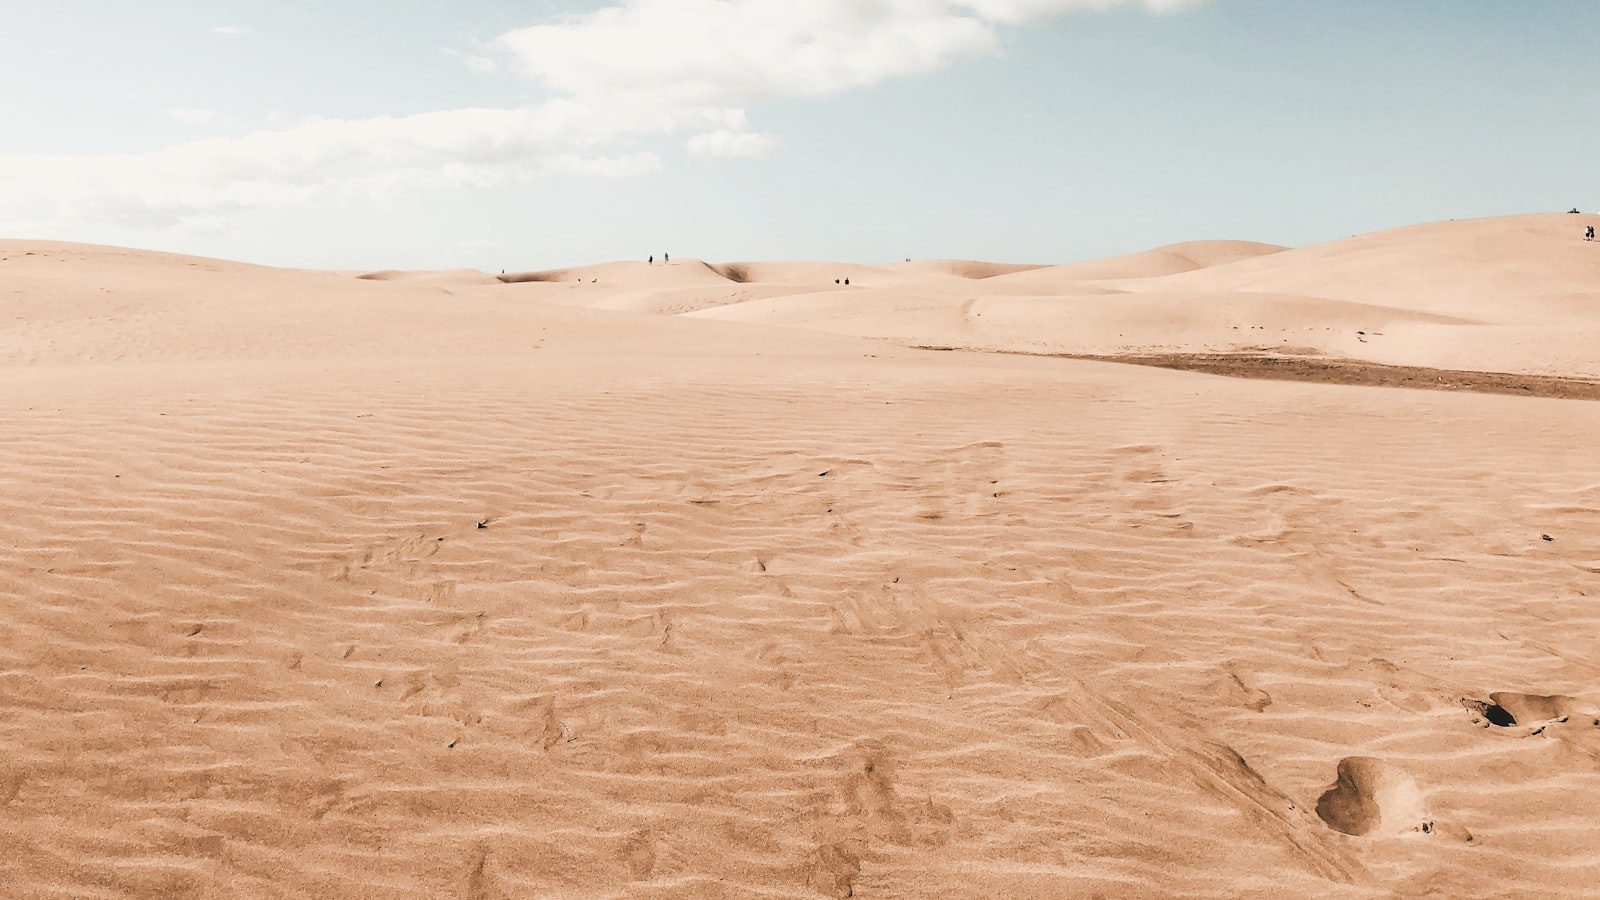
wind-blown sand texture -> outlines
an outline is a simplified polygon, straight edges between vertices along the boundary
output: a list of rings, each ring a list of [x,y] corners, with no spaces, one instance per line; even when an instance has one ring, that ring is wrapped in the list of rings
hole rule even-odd
[[[19,897],[561,897],[1592,896],[1600,877],[1600,402],[1242,378],[1026,354],[1223,353],[1586,379],[1600,375],[1600,246],[1581,242],[1582,216],[1436,224],[1303,250],[1209,243],[1091,266],[622,263],[501,282],[475,273],[320,273],[49,242],[0,241],[0,894]],[[1012,352],[926,352],[913,344]]]

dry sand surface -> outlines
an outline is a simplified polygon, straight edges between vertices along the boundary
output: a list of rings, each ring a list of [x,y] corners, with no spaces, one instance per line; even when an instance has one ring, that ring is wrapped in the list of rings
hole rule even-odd
[[[565,897],[1594,896],[1600,861],[1600,402],[1247,378],[1024,354],[1189,355],[1459,369],[1455,386],[1532,375],[1583,382],[1600,374],[1600,245],[1581,242],[1582,216],[1436,224],[1300,250],[1210,242],[1077,266],[621,263],[499,280],[474,272],[315,273],[78,245],[0,241],[0,894],[10,897]],[[1005,352],[930,352],[912,344]]]

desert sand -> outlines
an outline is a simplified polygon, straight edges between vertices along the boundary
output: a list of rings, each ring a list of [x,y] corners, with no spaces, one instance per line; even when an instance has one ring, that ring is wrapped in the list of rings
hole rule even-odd
[[[1300,249],[1208,240],[1090,264],[625,262],[495,278],[478,272],[318,272],[34,240],[0,241],[0,894],[18,897],[1144,897],[1594,896],[1600,861],[1600,402],[1600,250],[1580,234],[1596,217],[1531,216],[1431,224]]]

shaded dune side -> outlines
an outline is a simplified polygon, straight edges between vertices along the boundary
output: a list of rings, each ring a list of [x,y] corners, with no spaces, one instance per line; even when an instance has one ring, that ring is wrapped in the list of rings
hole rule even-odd
[[[732,264],[708,265],[712,270],[733,283],[741,284],[748,283],[753,280],[748,265],[734,263]]]
[[[548,270],[506,274],[497,276],[499,281],[506,284],[539,283],[556,283],[577,280],[572,270],[566,269]]]
[[[698,260],[682,259],[673,262],[619,261],[586,266],[514,273],[497,276],[497,280],[504,284],[549,283],[600,283],[633,287],[675,287],[689,285],[726,285],[730,280],[715,267]]]

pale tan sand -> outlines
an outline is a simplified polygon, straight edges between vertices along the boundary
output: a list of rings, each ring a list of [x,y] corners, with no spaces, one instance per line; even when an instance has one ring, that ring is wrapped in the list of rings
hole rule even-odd
[[[867,287],[819,286],[824,267],[774,263],[748,283],[691,263],[585,270],[591,280],[500,285],[469,274],[375,280],[93,247],[0,241],[0,837],[0,894],[22,897],[562,897],[1591,896],[1600,878],[1600,604],[1600,403],[1220,378],[1132,366],[982,353],[926,353],[885,340],[614,308],[761,288],[774,294],[717,308],[728,316],[783,301],[822,310],[806,328],[848,330],[847,300],[872,307],[888,338],[980,331],[936,318],[997,278],[965,279],[944,267],[860,273]],[[1465,317],[1535,328],[1558,307],[1582,330],[1583,308],[1526,266],[1527,294],[1447,303],[1344,288],[1318,300],[1312,274],[1272,269],[1273,294],[1242,298],[1221,282],[1100,295],[1155,307],[1096,307],[1100,332],[1140,319],[1154,337],[1178,308],[1225,296],[1235,313],[1287,329],[1304,315],[1345,330],[1370,317],[1443,332]],[[1028,317],[1074,341],[1075,321],[995,296],[995,348],[1024,347]],[[1190,279],[1312,255],[1295,250],[1175,277]],[[1521,357],[1489,340],[1476,367],[1502,371]],[[1176,323],[1175,347],[1217,325],[1199,312]]]
[[[1056,289],[1082,282],[1112,279],[1147,278],[1185,273],[1275,254],[1287,249],[1281,246],[1242,241],[1195,241],[1158,248],[1150,251],[1083,263],[1047,267],[1002,275],[1000,283],[1007,288]]]
[[[1600,223],[1600,216],[1545,215],[1433,224],[1286,252],[1267,245],[1226,242],[1189,243],[1186,257],[1164,250],[1098,263],[1044,268],[980,280],[929,277],[915,284],[858,279],[854,296],[789,294],[706,310],[700,315],[923,344],[992,350],[1109,355],[1158,352],[1287,354],[1439,368],[1600,377],[1600,302],[1600,244],[1582,240],[1583,225]]]

